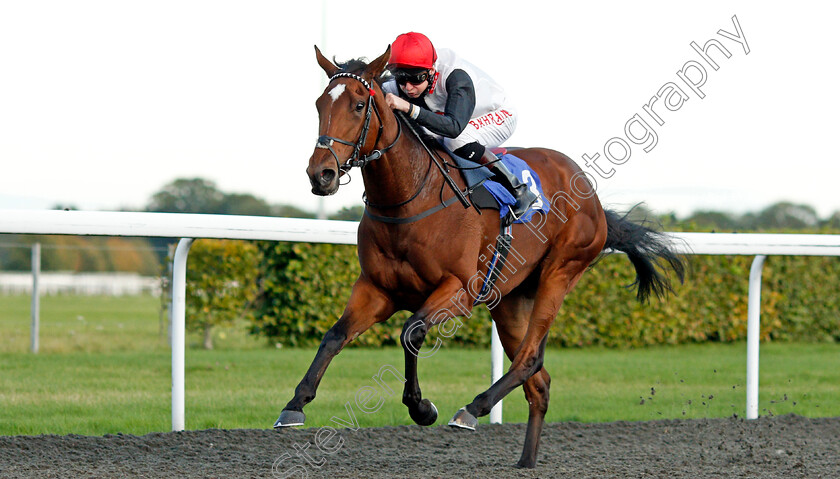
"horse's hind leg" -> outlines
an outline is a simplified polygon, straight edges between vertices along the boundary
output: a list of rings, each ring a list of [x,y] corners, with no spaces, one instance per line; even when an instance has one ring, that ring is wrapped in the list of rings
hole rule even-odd
[[[477,425],[477,418],[488,414],[495,404],[542,369],[544,349],[548,331],[560,307],[565,296],[577,282],[592,258],[586,258],[582,261],[573,257],[566,261],[557,257],[561,266],[542,273],[535,297],[534,306],[529,319],[526,332],[507,373],[487,390],[479,395],[468,405],[456,414],[450,422],[453,426],[466,427]]]
[[[535,466],[541,432],[549,402],[550,376],[544,367],[523,383],[524,394],[529,405],[529,415],[525,441],[521,457],[516,466],[531,468]],[[491,315],[496,323],[501,342],[509,359],[513,360],[526,333],[528,321],[533,305],[533,300],[514,293],[504,297],[497,307],[491,310]],[[541,355],[544,355],[545,340],[541,348]]]
[[[274,425],[275,428],[303,425],[305,418],[303,407],[315,398],[317,388],[331,360],[352,340],[378,322],[387,320],[395,311],[391,300],[374,286],[360,280],[355,284],[346,308],[341,317],[324,336],[314,359],[303,379],[296,388],[294,397],[285,407]]]
[[[535,467],[542,428],[544,424],[544,419],[548,408],[549,400],[550,376],[544,367],[522,384],[529,404],[529,415],[524,446],[520,459],[517,464],[518,467],[531,468]]]

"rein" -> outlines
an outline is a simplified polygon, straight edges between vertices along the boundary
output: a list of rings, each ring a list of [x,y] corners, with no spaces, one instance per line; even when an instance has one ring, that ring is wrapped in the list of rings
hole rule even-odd
[[[377,221],[392,224],[406,224],[418,221],[452,205],[456,200],[460,201],[465,208],[469,208],[471,204],[467,199],[465,194],[457,185],[431,149],[424,143],[420,136],[401,112],[395,112],[398,124],[404,121],[409,129],[419,141],[429,156],[430,162],[422,183],[416,192],[408,199],[398,204],[383,206],[372,204],[363,196],[366,206],[370,206],[380,209],[394,208],[407,204],[420,195],[428,180],[429,176],[429,172],[433,163],[438,167],[447,185],[455,192],[454,196],[445,201],[441,200],[440,204],[409,217],[394,217],[377,215],[370,212],[368,208],[366,207],[364,212],[367,217]]]

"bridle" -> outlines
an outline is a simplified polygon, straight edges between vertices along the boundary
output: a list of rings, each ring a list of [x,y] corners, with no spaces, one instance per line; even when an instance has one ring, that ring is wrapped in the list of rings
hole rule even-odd
[[[397,143],[402,133],[401,122],[397,122],[398,132],[394,141],[386,147],[381,149],[375,149],[367,154],[362,155],[361,150],[366,142],[370,127],[371,112],[375,113],[379,121],[379,126],[374,147],[379,143],[383,130],[383,124],[382,119],[374,100],[375,91],[367,80],[358,75],[347,72],[342,72],[334,75],[329,79],[330,83],[337,78],[345,77],[354,79],[360,82],[366,87],[370,94],[368,99],[363,127],[359,138],[355,143],[326,135],[319,136],[315,148],[324,148],[329,150],[335,159],[338,170],[345,173],[354,167],[362,168],[371,162],[379,158]],[[333,142],[355,147],[353,153],[343,165],[340,161],[337,154],[333,148]]]
[[[402,121],[397,118],[398,132],[393,142],[385,148],[373,150],[369,153],[363,155],[361,150],[366,141],[370,128],[371,112],[375,113],[379,122],[379,126],[374,147],[379,143],[384,127],[382,118],[374,100],[375,92],[370,83],[358,75],[347,72],[341,72],[334,75],[329,79],[329,83],[338,78],[346,77],[354,79],[362,83],[370,94],[368,99],[364,122],[359,138],[355,143],[326,135],[319,136],[315,147],[327,149],[331,152],[339,171],[346,173],[354,167],[363,168],[371,162],[379,158],[399,141],[402,133]],[[382,209],[394,208],[405,205],[417,198],[425,186],[433,163],[440,169],[444,179],[444,183],[454,190],[455,196],[419,214],[406,218],[388,217],[371,214],[366,207],[365,214],[375,220],[388,223],[404,224],[413,222],[426,217],[450,205],[459,200],[465,208],[469,208],[470,204],[465,195],[457,186],[429,148],[420,138],[416,131],[407,123],[409,128],[419,140],[430,156],[430,164],[422,183],[415,193],[409,199],[393,205],[375,205],[363,198],[366,205]],[[334,142],[354,147],[353,155],[342,165],[333,147]],[[400,112],[396,113],[406,121]]]

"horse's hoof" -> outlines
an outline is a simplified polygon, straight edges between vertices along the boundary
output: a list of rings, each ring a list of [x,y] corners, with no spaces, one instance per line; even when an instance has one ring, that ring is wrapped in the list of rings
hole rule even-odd
[[[466,408],[461,408],[454,416],[449,422],[448,425],[452,427],[456,427],[475,431],[478,424],[477,418],[467,411]]]
[[[286,427],[299,426],[303,425],[305,420],[305,414],[301,411],[287,410],[283,410],[277,420],[274,424],[273,428],[277,429]]]
[[[423,426],[429,426],[435,423],[438,417],[438,411],[435,405],[427,399],[423,399],[420,403],[417,408],[413,410],[409,410],[410,415],[416,424]]]

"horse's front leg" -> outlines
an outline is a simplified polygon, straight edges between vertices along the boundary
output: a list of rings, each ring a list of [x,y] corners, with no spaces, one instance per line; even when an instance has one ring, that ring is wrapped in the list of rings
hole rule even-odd
[[[438,325],[443,336],[452,335],[457,328],[450,320],[460,315],[468,314],[472,308],[472,303],[462,285],[461,281],[454,277],[450,277],[441,284],[426,301],[421,308],[406,321],[401,334],[401,342],[404,349],[406,378],[403,397],[403,402],[408,408],[410,416],[418,425],[427,426],[432,424],[437,420],[438,412],[432,401],[422,398],[417,372],[418,357],[428,357],[435,353],[440,345],[438,342],[431,351],[419,351],[431,326]]]
[[[295,390],[295,395],[283,410],[275,423],[274,428],[303,425],[305,418],[303,407],[315,398],[317,388],[331,360],[351,341],[375,324],[387,320],[394,312],[393,303],[383,292],[368,282],[361,279],[355,283],[347,306],[341,317],[328,331],[324,336],[314,359],[307,372]]]

